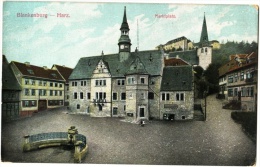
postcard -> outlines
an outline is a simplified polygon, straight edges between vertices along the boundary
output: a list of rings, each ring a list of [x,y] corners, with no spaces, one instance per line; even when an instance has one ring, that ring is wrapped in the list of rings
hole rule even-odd
[[[53,1],[3,1],[2,37],[2,96],[1,117],[2,121],[1,134],[1,160],[3,165],[22,163],[72,164],[77,163],[96,165],[168,165],[247,166],[256,165],[258,67],[259,4],[215,4],[156,2],[87,2]]]

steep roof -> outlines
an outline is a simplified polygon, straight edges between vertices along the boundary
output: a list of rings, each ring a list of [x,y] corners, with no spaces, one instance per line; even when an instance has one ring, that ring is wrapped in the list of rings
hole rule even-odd
[[[161,85],[161,91],[191,91],[192,89],[193,76],[192,71],[192,66],[187,65],[185,66],[172,66],[164,67],[163,71],[163,75]]]
[[[204,14],[204,18],[202,28],[200,40],[200,47],[207,46],[209,46],[209,41],[208,37],[207,26],[206,22],[205,13]]]
[[[71,80],[87,79],[91,78],[93,72],[97,65],[99,61],[99,60],[103,59],[106,62],[112,77],[124,77],[124,76],[129,69],[131,64],[133,63],[137,56],[138,55],[146,70],[150,75],[161,75],[161,71],[163,64],[162,59],[162,55],[161,51],[155,50],[152,50],[148,51],[141,51],[137,53],[135,52],[131,52],[129,58],[123,62],[119,62],[119,55],[117,54],[113,54],[100,56],[84,57],[79,60],[77,64],[69,78]]]
[[[71,74],[73,70],[73,69],[68,67],[62,66],[55,64],[54,64],[52,68],[53,70],[54,66],[66,81],[67,83],[68,81],[68,79]]]
[[[60,74],[59,74],[57,70],[49,69],[42,67],[35,66],[28,63],[23,63],[12,61],[11,64],[12,64],[17,67],[17,68],[21,73],[24,76],[34,78],[40,78],[50,80],[65,81]]]
[[[197,50],[187,50],[189,51],[184,51],[170,52],[169,55],[170,58],[174,58],[178,57],[183,60],[187,62],[191,65],[195,65],[199,64],[199,59],[197,55]]]
[[[2,89],[5,90],[21,90],[21,87],[16,78],[5,56],[3,54],[2,65]]]

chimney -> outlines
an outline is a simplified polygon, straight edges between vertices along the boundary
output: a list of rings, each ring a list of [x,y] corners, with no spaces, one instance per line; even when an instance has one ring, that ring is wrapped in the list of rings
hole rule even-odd
[[[25,65],[30,66],[30,62],[26,62],[23,64],[27,64]]]
[[[47,66],[43,66],[44,70],[48,70]]]

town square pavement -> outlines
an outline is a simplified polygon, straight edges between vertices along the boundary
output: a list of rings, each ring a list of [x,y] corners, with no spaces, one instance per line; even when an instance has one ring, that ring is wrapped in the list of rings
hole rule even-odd
[[[207,97],[207,121],[174,121],[168,122],[166,121],[152,120],[143,127],[122,121],[122,118],[92,118],[85,115],[78,115],[68,114],[66,108],[45,111],[37,113],[30,117],[17,120],[2,124],[1,159],[4,162],[28,162],[51,163],[73,163],[74,150],[60,147],[42,149],[24,153],[22,150],[23,136],[30,134],[34,134],[48,132],[66,132],[69,127],[75,125],[79,132],[87,137],[89,148],[88,153],[81,163],[96,164],[124,164],[187,165],[228,165],[242,166],[253,165],[256,160],[256,143],[249,138],[243,131],[240,124],[235,123],[230,117],[231,111],[222,109],[222,100],[217,100],[214,95]]]

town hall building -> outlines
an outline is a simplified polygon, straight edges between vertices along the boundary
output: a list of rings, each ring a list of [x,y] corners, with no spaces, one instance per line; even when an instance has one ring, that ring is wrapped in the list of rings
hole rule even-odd
[[[99,56],[83,57],[79,60],[69,78],[69,90],[70,96],[69,104],[70,112],[81,114],[87,114],[93,117],[124,117],[127,122],[138,122],[143,119],[147,120],[152,119],[169,119],[180,120],[193,119],[194,107],[194,98],[193,64],[188,58],[182,66],[165,66],[165,58],[171,59],[171,55],[167,55],[161,50],[156,50],[138,51],[136,48],[134,52],[131,52],[131,41],[129,37],[129,33],[130,29],[127,21],[126,8],[124,10],[123,21],[120,29],[121,35],[118,41],[118,53],[106,55],[102,51]],[[198,48],[198,55],[191,55],[190,60],[197,60],[197,64],[206,62],[205,67],[211,63],[211,51],[210,46],[206,44],[208,39],[203,37],[201,48]],[[204,31],[201,33],[207,36]],[[205,61],[209,57],[210,61]]]

